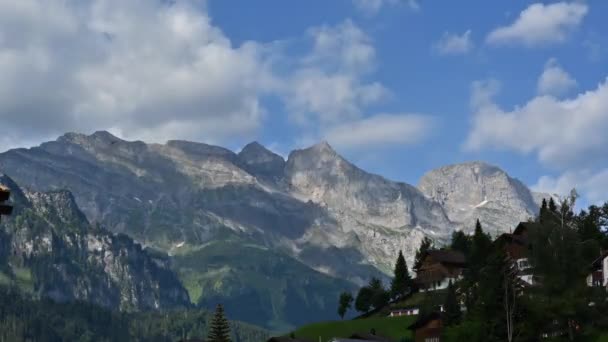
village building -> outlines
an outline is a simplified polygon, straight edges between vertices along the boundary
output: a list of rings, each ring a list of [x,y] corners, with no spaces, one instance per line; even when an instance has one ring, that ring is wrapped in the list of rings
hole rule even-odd
[[[419,314],[419,308],[414,306],[410,306],[410,307],[399,308],[391,309],[388,316],[391,317],[410,316],[414,316]]]
[[[371,329],[373,330],[369,333],[356,333],[352,335],[349,337],[350,339],[366,341],[388,342],[392,342],[392,340],[386,337],[376,334],[375,330]]]
[[[311,342],[309,341],[301,338],[297,338],[293,336],[279,336],[275,337],[271,337],[271,338],[266,341],[268,342]]]
[[[514,262],[518,272],[518,277],[525,285],[533,285],[535,282],[533,271],[528,258],[530,250],[529,234],[530,230],[535,229],[538,223],[530,222],[521,222],[512,233],[506,233],[499,236],[495,243],[502,245],[506,252],[513,261]]]
[[[407,328],[412,331],[413,338],[415,342],[440,342],[443,326],[441,315],[439,312],[434,312],[430,314],[421,317],[411,325]]]
[[[450,283],[453,283],[462,278],[463,272],[466,265],[466,261],[465,257],[461,252],[444,249],[427,251],[422,257],[422,262],[416,273],[416,277],[415,281],[421,292],[446,289]]]
[[[603,287],[608,289],[608,252],[603,252],[591,265],[590,272],[587,277],[587,285],[591,287]]]

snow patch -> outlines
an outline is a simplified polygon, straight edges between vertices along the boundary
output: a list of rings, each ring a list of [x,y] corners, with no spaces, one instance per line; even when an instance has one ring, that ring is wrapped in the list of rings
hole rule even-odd
[[[487,204],[488,202],[488,200],[484,198],[484,200],[478,204],[474,206],[474,208],[478,208],[483,206]]]

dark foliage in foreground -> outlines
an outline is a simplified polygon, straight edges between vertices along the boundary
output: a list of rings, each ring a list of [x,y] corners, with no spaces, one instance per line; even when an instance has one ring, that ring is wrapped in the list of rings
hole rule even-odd
[[[120,313],[107,310],[94,305],[80,302],[66,303],[58,303],[48,300],[34,300],[25,298],[15,289],[0,288],[0,341],[9,341],[13,342],[28,341],[44,342],[51,341],[145,341],[173,342],[182,339],[204,338],[207,334],[212,316],[205,311],[195,310],[185,310],[162,312],[130,313]],[[231,322],[230,326],[232,342],[258,342],[268,339],[269,333],[263,330],[243,323]]]

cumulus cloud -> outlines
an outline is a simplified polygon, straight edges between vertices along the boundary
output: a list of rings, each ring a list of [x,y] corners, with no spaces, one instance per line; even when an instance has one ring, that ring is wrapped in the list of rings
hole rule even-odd
[[[311,52],[302,58],[292,75],[287,78],[285,86],[285,101],[294,120],[304,126],[334,124],[358,118],[362,115],[365,107],[378,102],[388,96],[389,92],[382,84],[375,82],[367,82],[364,77],[374,69],[376,53],[370,38],[349,20],[335,26],[323,26],[310,29],[308,35],[312,45]]]
[[[487,43],[495,45],[502,45],[519,44],[530,47],[559,43],[565,41],[572,31],[580,25],[588,10],[588,6],[580,2],[559,2],[550,4],[534,3],[522,11],[517,19],[512,24],[498,28],[489,33],[486,39]]]
[[[337,147],[346,149],[353,148],[371,148],[387,146],[406,145],[419,142],[428,136],[433,125],[433,121],[431,117],[427,115],[407,114],[379,114],[374,116],[354,121],[341,124],[330,129],[326,134],[325,139]]]
[[[563,69],[559,65],[556,60],[552,58],[546,64],[543,72],[539,78],[537,84],[537,90],[539,94],[548,95],[560,96],[577,87],[577,82]]]
[[[474,45],[471,39],[471,30],[467,30],[461,35],[456,34],[448,32],[444,32],[443,36],[440,39],[434,46],[434,50],[443,55],[452,55],[465,54],[472,50]]]
[[[358,10],[364,14],[369,16],[377,14],[383,7],[388,6],[392,6],[402,4],[404,4],[413,10],[419,10],[420,6],[417,0],[353,0],[353,3]]]
[[[473,107],[472,127],[464,146],[470,150],[478,150],[486,148],[499,148],[512,150],[524,153],[534,153],[546,165],[563,169],[596,165],[604,165],[608,160],[606,149],[608,145],[608,137],[605,133],[608,129],[608,78],[595,88],[579,94],[575,98],[561,100],[551,96],[536,96],[526,103],[511,110],[504,110],[492,100],[498,89],[496,82],[474,82],[471,103]]]
[[[264,105],[266,95],[282,100],[301,135],[322,138],[327,130],[338,125],[363,119],[371,106],[390,97],[390,91],[380,83],[371,80],[376,66],[376,52],[371,38],[350,20],[331,26],[309,28],[304,37],[289,38],[304,43],[291,55],[281,49],[282,44],[249,42],[236,45],[213,23],[198,1],[100,0],[69,2],[61,0],[0,1],[0,128],[0,149],[32,145],[70,131],[87,132],[105,129],[123,138],[159,142],[176,138],[218,143],[253,138],[263,126],[262,122],[270,115]]]
[[[236,46],[216,27],[212,25],[209,17],[186,0],[177,2],[98,0],[72,3],[58,0],[24,0],[20,1],[0,1],[0,75],[0,113],[3,133],[20,135],[16,145],[41,136],[56,135],[68,130],[85,131],[108,128],[126,138],[144,138],[153,142],[177,137],[209,141],[220,140],[231,136],[254,134],[265,112],[258,98],[260,94],[272,88],[273,78],[264,62],[264,46],[251,42]]]
[[[576,188],[577,192],[584,194],[588,204],[594,204],[598,205],[604,203],[608,197],[608,169],[602,169],[598,171],[585,170],[573,171],[568,171],[557,177],[549,176],[542,176],[532,188],[535,191],[550,193],[555,193],[563,195],[569,194],[571,189]]]

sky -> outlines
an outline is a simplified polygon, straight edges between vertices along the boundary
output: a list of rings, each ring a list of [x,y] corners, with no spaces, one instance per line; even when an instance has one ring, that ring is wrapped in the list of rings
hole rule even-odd
[[[562,1],[326,0],[0,0],[0,150],[38,145],[68,132],[90,133],[105,129],[124,139],[162,143],[173,138],[221,145],[236,151],[254,139],[281,155],[326,140],[341,154],[363,169],[415,185],[426,171],[448,164],[477,160],[497,165],[535,190],[566,195],[575,186],[584,204],[608,201],[608,30],[606,1]]]

